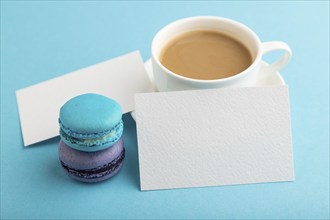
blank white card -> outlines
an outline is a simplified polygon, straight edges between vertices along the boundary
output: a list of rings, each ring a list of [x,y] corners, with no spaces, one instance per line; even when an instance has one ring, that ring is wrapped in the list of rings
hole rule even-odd
[[[149,190],[194,187],[215,186],[237,184],[286,181],[294,181],[289,99],[287,86],[271,86],[269,87],[254,87],[217,89],[173,92],[136,94],[135,99],[139,160],[141,190]]]

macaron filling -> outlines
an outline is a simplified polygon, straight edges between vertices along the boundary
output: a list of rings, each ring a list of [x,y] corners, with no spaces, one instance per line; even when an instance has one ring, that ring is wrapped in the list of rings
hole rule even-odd
[[[60,161],[62,165],[62,166],[69,174],[79,178],[88,179],[102,178],[103,177],[110,174],[116,170],[121,164],[125,157],[125,150],[123,147],[123,150],[119,156],[109,163],[106,164],[92,169],[77,169],[70,167],[65,163],[61,160]]]
[[[71,130],[67,127],[61,123],[61,120],[59,120],[60,128],[60,134],[64,141],[68,144],[75,144],[87,147],[90,147],[104,145],[110,145],[118,141],[122,134],[123,130],[123,122],[122,120],[116,125],[112,129],[95,133],[89,133],[87,134],[75,132]]]

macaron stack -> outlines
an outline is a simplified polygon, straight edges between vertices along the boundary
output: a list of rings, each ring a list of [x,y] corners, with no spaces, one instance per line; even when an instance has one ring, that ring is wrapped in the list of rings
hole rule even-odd
[[[59,144],[59,158],[64,170],[71,177],[77,180],[85,182],[98,182],[112,177],[121,169],[125,154],[125,150],[123,141],[121,137],[123,132],[122,110],[119,104],[113,100],[101,95],[95,94],[83,94],[72,98],[61,107],[59,119],[61,140]]]

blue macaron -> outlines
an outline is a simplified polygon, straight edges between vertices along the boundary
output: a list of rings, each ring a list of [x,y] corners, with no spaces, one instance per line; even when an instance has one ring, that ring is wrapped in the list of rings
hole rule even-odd
[[[69,100],[61,107],[59,119],[61,139],[69,146],[77,150],[91,152],[102,150],[110,147],[118,141],[122,135],[123,131],[122,110],[120,106],[116,101],[101,95],[89,93],[77,96]]]

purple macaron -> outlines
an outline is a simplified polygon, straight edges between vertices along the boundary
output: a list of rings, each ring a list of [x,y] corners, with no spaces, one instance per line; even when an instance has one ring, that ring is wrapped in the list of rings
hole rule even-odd
[[[62,141],[60,141],[59,146],[59,159],[64,169],[68,174],[71,178],[84,182],[99,182],[107,179],[113,176],[118,173],[122,166],[123,161],[125,156],[125,150],[123,140],[119,139],[113,146],[104,150],[92,152],[88,152],[80,151],[74,149],[68,146]]]

